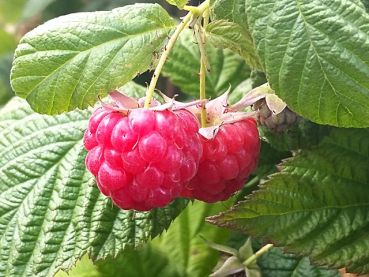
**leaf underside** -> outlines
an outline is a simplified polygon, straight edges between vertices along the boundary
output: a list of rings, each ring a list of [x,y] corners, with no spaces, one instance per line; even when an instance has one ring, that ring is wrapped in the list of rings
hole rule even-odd
[[[286,251],[309,257],[315,263],[336,268],[346,267],[348,271],[361,274],[369,272],[369,258],[367,250],[369,242],[369,152],[368,129],[342,129],[332,131],[331,135],[325,138],[321,144],[311,150],[301,150],[292,158],[287,160],[280,166],[281,172],[273,175],[270,180],[262,185],[262,189],[255,192],[245,201],[239,204],[227,212],[207,219],[212,223],[231,228],[239,229],[251,235],[265,238],[265,240],[285,247]]]
[[[103,259],[109,256],[115,256],[128,245],[135,247],[146,242],[150,237],[154,237],[163,231],[188,203],[184,200],[176,200],[168,207],[143,213],[118,209],[110,199],[101,194],[94,183],[94,177],[86,170],[85,163],[86,151],[83,146],[82,139],[91,110],[75,111],[56,116],[48,116],[34,113],[26,102],[20,98],[16,98],[0,111],[0,151],[1,155],[0,164],[0,276],[52,276],[60,269],[67,270],[86,253],[94,260]]]
[[[11,78],[13,88],[17,95],[27,100],[36,112],[48,114],[57,114],[78,108],[84,109],[95,104],[99,97],[104,98],[109,92],[133,79],[137,74],[145,71],[154,65],[173,27],[173,21],[162,7],[156,4],[136,4],[104,12],[79,13],[63,16],[49,21],[25,35],[16,49]]]

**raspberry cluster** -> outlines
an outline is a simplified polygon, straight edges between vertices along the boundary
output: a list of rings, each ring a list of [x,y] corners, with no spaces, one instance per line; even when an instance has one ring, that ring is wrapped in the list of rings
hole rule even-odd
[[[138,211],[147,211],[153,208],[166,206],[178,196],[195,199],[210,203],[226,200],[234,193],[242,188],[246,180],[257,164],[260,147],[260,141],[256,121],[248,115],[240,112],[228,113],[222,108],[226,97],[221,97],[208,103],[207,107],[209,128],[201,128],[197,116],[199,111],[199,107],[192,109],[179,108],[173,109],[173,102],[162,105],[156,103],[150,108],[141,108],[140,99],[136,100],[113,91],[110,96],[117,102],[113,104],[104,104],[94,112],[89,121],[88,128],[84,135],[84,147],[89,151],[86,158],[86,167],[96,178],[97,186],[103,194],[111,198],[116,205],[125,210],[134,209]],[[209,130],[203,134],[204,129]],[[175,102],[177,106],[182,104]]]
[[[98,187],[103,194],[111,197],[114,203],[122,209],[134,209],[140,211],[146,211],[156,207],[164,207],[178,196],[188,181],[193,178],[197,171],[199,162],[202,155],[202,146],[198,134],[199,124],[197,118],[185,109],[172,112],[168,110],[158,111],[143,108],[135,109],[126,114],[114,111],[107,111],[103,108],[99,108],[91,116],[87,130],[84,136],[84,146],[89,151],[86,158],[87,169],[95,176]]]

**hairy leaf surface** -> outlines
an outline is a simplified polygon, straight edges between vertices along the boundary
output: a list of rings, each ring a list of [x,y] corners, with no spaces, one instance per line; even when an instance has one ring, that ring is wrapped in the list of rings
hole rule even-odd
[[[369,127],[369,55],[369,17],[360,1],[328,0],[324,1],[314,0],[283,1],[269,0],[245,0],[248,26],[253,36],[257,51],[262,61],[270,84],[279,96],[297,113],[317,123],[345,127]]]
[[[91,111],[75,111],[56,116],[48,116],[34,113],[26,102],[19,98],[15,98],[0,111],[0,157],[0,276],[52,276],[60,269],[67,270],[86,253],[94,260],[116,255],[124,249],[126,245],[136,246],[161,233],[188,203],[184,200],[177,200],[164,209],[155,209],[150,212],[123,211],[117,208],[110,199],[101,194],[94,183],[94,177],[86,170],[85,161],[86,151],[83,146],[82,139]]]
[[[212,45],[217,48],[226,49],[228,48],[242,56],[246,61],[252,68],[261,68],[260,62],[258,57],[254,53],[254,46],[250,40],[246,31],[238,24],[233,22],[229,22],[224,20],[219,20],[210,23],[206,29],[207,38]]]
[[[163,70],[163,74],[171,79],[173,84],[179,87],[184,93],[198,97],[199,93],[199,76],[195,75],[200,71],[200,54],[198,46],[195,44],[196,40],[190,29],[182,32],[177,41],[174,48],[169,57],[169,59],[165,64]],[[206,94],[209,96],[217,96],[223,93],[228,89],[230,85],[232,90],[236,88],[239,84],[250,76],[250,69],[242,58],[238,55],[229,50],[224,50],[216,49],[209,44],[207,46],[207,53],[211,69],[211,71],[206,73]]]
[[[363,273],[369,273],[369,258],[366,250],[369,243],[369,152],[368,129],[343,129],[332,131],[331,135],[325,138],[321,144],[311,150],[298,151],[294,158],[287,160],[280,166],[281,172],[272,176],[270,180],[262,185],[262,189],[252,194],[249,199],[237,205],[227,212],[208,219],[212,223],[227,227],[239,229],[251,235],[262,237],[276,245],[284,246],[287,252],[291,252],[310,257],[315,263],[327,265],[333,268],[339,268],[346,267],[350,272]]]
[[[133,79],[137,74],[145,71],[151,67],[155,61],[156,52],[158,56],[173,26],[173,21],[162,7],[156,4],[136,4],[104,12],[80,13],[63,16],[49,21],[30,32],[23,37],[16,51],[11,78],[14,91],[21,97],[27,99],[33,109],[39,113],[56,114],[73,110],[77,108],[84,109],[98,101],[98,96],[105,97],[109,92]]]
[[[213,23],[211,23],[207,29],[211,37],[210,40],[215,44],[221,42],[222,47],[225,47],[234,50],[235,46],[241,49],[240,53],[252,68],[263,70],[263,67],[255,47],[254,40],[249,29],[247,19],[247,15],[245,12],[245,4],[246,0],[215,0],[211,1],[212,5],[211,8]],[[229,20],[228,24],[225,20]]]

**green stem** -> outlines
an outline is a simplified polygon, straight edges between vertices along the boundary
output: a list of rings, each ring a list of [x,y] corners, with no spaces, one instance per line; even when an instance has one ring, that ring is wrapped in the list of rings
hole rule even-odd
[[[209,1],[208,0],[204,2],[198,7],[191,7],[190,11],[183,19],[180,24],[179,24],[170,38],[162,54],[156,67],[149,86],[146,92],[146,97],[144,107],[149,108],[152,97],[159,77],[162,69],[167,59],[169,54],[173,47],[179,35],[187,25],[191,19],[195,16],[203,14],[210,6]],[[190,6],[185,6],[188,8]]]
[[[206,70],[210,71],[210,67],[208,62],[206,50],[206,37],[200,24],[195,25],[195,37],[196,37],[200,52],[201,57],[200,62],[200,100],[202,100],[206,99]],[[207,116],[206,109],[205,105],[202,105],[201,110],[201,127],[203,128],[207,127]],[[204,27],[206,27],[209,21],[209,17],[208,8],[204,13],[204,22],[203,20]]]
[[[205,62],[202,57],[201,59],[200,72],[200,100],[202,100],[206,99],[206,88],[205,84],[206,80],[206,67]],[[205,105],[204,103],[201,107],[201,127],[203,128],[207,127],[207,115],[205,107]],[[202,41],[198,42],[201,43],[201,42]]]
[[[273,244],[267,244],[258,251],[244,262],[244,264],[247,268],[248,267],[259,257],[265,253],[271,248],[273,247]]]

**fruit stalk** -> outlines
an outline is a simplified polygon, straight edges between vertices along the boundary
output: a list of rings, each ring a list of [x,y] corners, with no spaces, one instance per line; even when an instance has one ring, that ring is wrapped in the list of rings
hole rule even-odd
[[[246,267],[250,266],[250,264],[251,264],[259,257],[265,253],[271,248],[273,247],[273,244],[267,244],[258,251],[244,262],[244,263]]]
[[[187,25],[194,16],[198,16],[204,13],[209,7],[209,1],[205,1],[197,8],[193,7],[190,11],[182,20],[180,24],[179,24],[170,38],[162,54],[156,67],[149,86],[146,92],[146,97],[144,107],[149,108],[152,97],[159,77],[162,69],[167,59],[169,54],[173,47],[179,35]],[[186,10],[190,8],[186,6]]]
[[[206,51],[206,38],[203,31],[202,30],[203,27],[199,24],[198,23],[195,27],[195,34],[198,44],[200,52],[201,57],[200,60],[200,71],[199,75],[200,77],[200,100],[205,100],[206,98],[206,71],[210,71],[210,67],[208,61]],[[207,125],[207,114],[206,112],[205,105],[202,105],[201,110],[201,127],[206,129]],[[204,13],[204,19],[203,23],[205,29],[208,24],[209,20],[209,14],[207,9]]]

